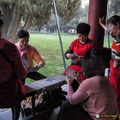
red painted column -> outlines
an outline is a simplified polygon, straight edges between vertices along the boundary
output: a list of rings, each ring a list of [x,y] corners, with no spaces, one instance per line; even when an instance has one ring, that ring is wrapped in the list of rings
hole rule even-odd
[[[93,41],[94,39],[94,45],[95,49],[101,49],[103,46],[104,36],[104,32],[103,28],[99,25],[99,19],[100,17],[104,17],[104,22],[105,22],[107,10],[107,4],[108,0],[90,0],[89,5],[89,11],[88,18],[88,22],[91,26],[91,30],[89,35],[89,39],[90,37]]]

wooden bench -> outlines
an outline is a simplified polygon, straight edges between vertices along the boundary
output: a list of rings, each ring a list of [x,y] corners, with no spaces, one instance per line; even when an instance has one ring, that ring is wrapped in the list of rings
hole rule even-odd
[[[60,87],[66,83],[65,80],[65,76],[63,75],[55,75],[57,76],[53,76],[45,79],[39,80],[36,81],[25,85],[26,90],[27,92],[26,97],[32,96],[32,114],[34,117],[35,113],[35,94],[39,94],[42,93],[43,89],[46,91],[50,91],[58,87]]]

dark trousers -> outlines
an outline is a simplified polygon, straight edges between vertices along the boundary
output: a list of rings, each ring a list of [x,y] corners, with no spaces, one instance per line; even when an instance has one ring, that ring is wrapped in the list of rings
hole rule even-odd
[[[85,111],[84,110],[79,103],[79,105],[73,105],[68,102],[70,101],[65,101],[62,105],[60,110],[58,116],[57,120],[93,120],[89,114]]]
[[[32,72],[28,73],[29,74],[25,77],[27,78],[30,78],[34,80],[36,80],[45,79],[46,77],[40,73],[38,72]],[[12,116],[13,120],[18,120],[19,118],[20,111],[21,105],[17,105],[19,106],[16,106],[12,108],[11,107],[12,112]],[[22,80],[21,80],[25,85],[25,79],[24,79]]]
[[[38,72],[31,72],[27,74],[26,78],[30,78],[36,81],[36,80],[45,79],[47,77]],[[24,79],[20,81],[23,81],[21,82],[25,83],[25,79]]]
[[[19,118],[20,112],[21,104],[18,104],[18,105],[12,108],[11,107],[12,115],[12,120],[18,120]]]

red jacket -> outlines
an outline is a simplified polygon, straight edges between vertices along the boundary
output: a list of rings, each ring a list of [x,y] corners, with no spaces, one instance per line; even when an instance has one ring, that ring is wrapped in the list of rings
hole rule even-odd
[[[22,63],[22,61],[18,50],[16,46],[12,43],[4,39],[0,38],[0,47],[8,56],[10,60],[14,63],[13,66],[9,63],[7,61],[0,53],[0,108],[11,107],[16,104],[14,102],[18,99],[19,95],[18,94],[18,80],[20,79],[24,79],[26,76],[27,72]],[[14,70],[15,73],[13,73],[13,68]],[[16,77],[12,76],[15,75],[16,75]]]

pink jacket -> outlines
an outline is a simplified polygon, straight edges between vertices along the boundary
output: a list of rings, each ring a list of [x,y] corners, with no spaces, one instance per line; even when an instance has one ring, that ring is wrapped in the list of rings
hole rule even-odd
[[[116,97],[114,91],[109,82],[107,78],[106,77],[98,76],[94,76],[94,77],[86,79],[81,83],[78,89],[74,94],[74,92],[71,86],[68,87],[68,97],[71,104],[77,104],[81,103],[81,104],[85,111],[87,111],[94,120],[98,120],[98,118],[96,118],[96,116],[98,113],[101,117],[100,116],[99,120],[105,120],[109,118],[109,120],[115,120],[118,114],[118,109]]]

